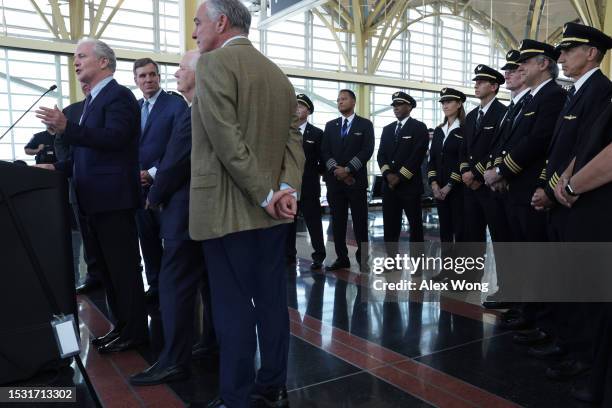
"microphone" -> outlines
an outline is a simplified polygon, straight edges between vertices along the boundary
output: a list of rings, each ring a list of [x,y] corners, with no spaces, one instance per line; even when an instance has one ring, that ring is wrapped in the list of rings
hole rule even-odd
[[[12,125],[0,136],[0,140],[2,140],[7,133],[11,131],[14,127],[36,104],[46,95],[50,92],[54,91],[57,87],[58,86],[54,84],[47,90],[29,107]]]

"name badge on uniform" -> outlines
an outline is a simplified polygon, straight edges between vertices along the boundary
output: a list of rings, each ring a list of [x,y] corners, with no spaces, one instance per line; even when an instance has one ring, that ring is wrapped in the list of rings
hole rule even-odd
[[[358,132],[354,133],[356,136],[358,136],[362,135],[362,132]]]
[[[402,139],[410,139],[413,137],[411,136],[403,136]]]
[[[310,144],[315,143],[314,141],[310,140],[305,140],[306,143],[312,143]]]
[[[463,139],[463,137],[459,135],[455,134],[454,136],[460,139]]]
[[[568,120],[573,120],[577,118],[577,116],[573,115],[568,115],[563,117],[565,118],[563,119]]]
[[[535,111],[527,113],[524,114],[525,117],[534,115],[535,113]]]
[[[483,129],[485,130],[489,130],[494,129],[494,126],[490,126],[488,127],[484,127]]]

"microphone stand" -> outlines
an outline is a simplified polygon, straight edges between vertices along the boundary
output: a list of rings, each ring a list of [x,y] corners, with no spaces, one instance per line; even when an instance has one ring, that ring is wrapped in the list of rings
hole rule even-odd
[[[33,107],[46,95],[50,92],[56,89],[58,87],[55,85],[53,85],[38,98],[21,116],[0,136],[0,141],[4,138],[7,133],[11,131],[14,127],[26,114],[30,112]]]

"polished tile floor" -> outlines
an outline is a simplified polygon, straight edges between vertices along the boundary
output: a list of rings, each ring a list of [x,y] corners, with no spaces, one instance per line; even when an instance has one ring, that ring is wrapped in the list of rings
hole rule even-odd
[[[497,314],[480,308],[481,294],[463,292],[434,298],[412,293],[406,301],[396,302],[393,297],[370,296],[370,277],[359,273],[356,268],[330,273],[310,271],[308,235],[301,221],[298,226],[298,263],[287,267],[289,282],[287,294],[290,308],[291,337],[287,386],[292,407],[488,407],[583,407],[569,398],[569,384],[548,382],[543,375],[547,364],[525,357],[526,350],[511,343],[511,333],[497,329]],[[89,346],[88,338],[105,333],[110,327],[102,291],[78,298],[82,344],[82,357],[97,393],[105,407],[204,407],[216,394],[218,383],[216,361],[202,360],[192,362],[193,376],[187,381],[152,387],[131,387],[127,381],[129,376],[146,368],[155,358],[162,344],[159,315],[154,304],[149,306],[150,318],[151,344],[137,351],[102,357]],[[65,385],[76,384],[79,407],[95,406],[74,365],[60,373],[45,374],[29,381],[28,384]],[[382,242],[382,217],[379,211],[370,211],[370,234],[373,242]],[[426,213],[426,239],[436,240],[437,233],[435,213]],[[327,237],[328,264],[334,261],[332,237]],[[330,232],[329,217],[324,216],[324,229]],[[348,239],[353,237],[349,226]]]

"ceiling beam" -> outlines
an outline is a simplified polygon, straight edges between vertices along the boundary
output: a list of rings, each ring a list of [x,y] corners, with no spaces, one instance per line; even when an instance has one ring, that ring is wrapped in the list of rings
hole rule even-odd
[[[272,16],[265,18],[258,23],[258,29],[267,29],[273,25],[286,20],[293,15],[299,13],[303,13],[328,2],[330,0],[302,0],[294,5],[283,10]]]

